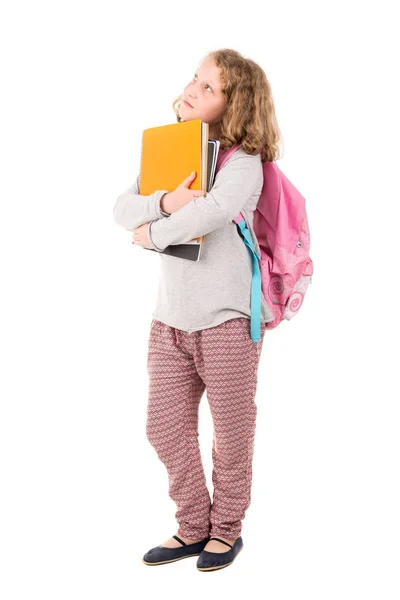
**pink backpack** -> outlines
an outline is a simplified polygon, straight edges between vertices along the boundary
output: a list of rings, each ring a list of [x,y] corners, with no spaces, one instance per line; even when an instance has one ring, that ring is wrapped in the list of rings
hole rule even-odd
[[[273,329],[284,319],[289,320],[299,311],[313,272],[313,263],[309,255],[310,238],[304,198],[274,162],[263,162],[264,183],[253,218],[253,229],[259,245],[261,257],[256,254],[252,238],[241,213],[234,219],[253,258],[253,272],[251,296],[251,336],[254,341],[260,341],[261,303],[261,291],[275,318],[266,324],[266,329]],[[230,149],[219,154],[217,162],[218,171],[226,161],[241,145],[237,144]]]

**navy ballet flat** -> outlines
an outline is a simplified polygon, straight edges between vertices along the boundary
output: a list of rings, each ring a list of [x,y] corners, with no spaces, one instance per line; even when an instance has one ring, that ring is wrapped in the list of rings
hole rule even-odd
[[[159,565],[172,562],[193,556],[199,556],[210,539],[209,536],[198,542],[187,544],[176,535],[171,536],[183,545],[179,547],[173,548],[164,547],[160,545],[149,550],[142,558],[143,563],[147,565]]]
[[[234,560],[243,547],[243,541],[241,536],[235,540],[233,545],[217,537],[210,537],[208,541],[215,540],[225,544],[231,548],[229,551],[220,553],[210,552],[206,550],[202,551],[196,563],[198,570],[203,571],[210,571],[223,568],[229,566]]]

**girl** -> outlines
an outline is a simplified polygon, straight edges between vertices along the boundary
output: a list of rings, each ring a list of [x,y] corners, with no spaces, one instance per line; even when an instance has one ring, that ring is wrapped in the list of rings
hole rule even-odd
[[[204,234],[206,238],[200,261],[189,261],[160,253],[161,270],[157,302],[151,324],[148,348],[149,395],[147,413],[146,435],[168,472],[169,494],[176,504],[177,534],[147,552],[142,559],[145,564],[160,564],[198,555],[198,570],[214,570],[231,564],[243,546],[241,534],[242,523],[251,498],[252,463],[257,409],[255,402],[258,368],[266,324],[274,318],[263,297],[261,310],[261,340],[254,343],[250,337],[250,299],[252,272],[252,259],[233,219],[241,212],[246,220],[258,255],[260,251],[253,229],[253,216],[263,185],[262,162],[277,160],[280,134],[277,123],[270,85],[263,70],[253,61],[228,48],[210,52],[201,62],[193,77],[172,105],[178,122],[199,119],[209,124],[209,138],[220,140],[220,156],[235,144],[242,144],[217,173],[212,190],[206,193],[189,189],[193,173],[174,191],[159,190],[148,196],[140,196],[140,178],[117,199],[114,210],[115,222],[133,232],[133,243],[161,252],[169,245],[182,243]],[[207,488],[198,441],[198,407],[205,389],[213,420],[214,432],[212,452],[213,466],[212,478],[214,489],[212,502]]]

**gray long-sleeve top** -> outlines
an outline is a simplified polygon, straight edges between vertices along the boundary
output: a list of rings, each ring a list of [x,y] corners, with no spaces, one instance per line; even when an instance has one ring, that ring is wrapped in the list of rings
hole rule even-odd
[[[251,316],[250,305],[252,270],[252,260],[249,249],[245,244],[233,219],[241,212],[246,221],[258,258],[261,252],[253,228],[253,215],[263,186],[263,169],[260,155],[247,155],[241,146],[226,162],[217,174],[212,189],[203,196],[195,199],[171,215],[161,210],[160,199],[168,190],[158,190],[148,196],[139,195],[140,183],[138,175],[135,183],[117,198],[114,208],[114,218],[117,223],[130,231],[150,221],[149,238],[151,247],[159,253],[161,264],[158,296],[153,318],[179,329],[191,332],[216,326],[232,318]],[[160,253],[168,245],[182,243],[203,235],[205,239],[199,261],[192,261]],[[272,313],[262,294],[261,321],[265,323],[274,320]]]

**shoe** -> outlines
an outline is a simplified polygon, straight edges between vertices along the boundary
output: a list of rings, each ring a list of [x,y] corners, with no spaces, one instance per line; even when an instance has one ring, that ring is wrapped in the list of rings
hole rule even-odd
[[[216,540],[227,545],[232,549],[228,551],[220,553],[210,552],[206,550],[202,551],[196,563],[198,570],[203,571],[209,571],[223,568],[231,564],[243,547],[243,541],[241,536],[235,540],[233,545],[217,537],[210,537],[208,541],[212,540]]]
[[[151,549],[143,556],[142,561],[148,565],[158,565],[172,562],[193,556],[199,556],[202,551],[209,540],[209,536],[198,542],[187,544],[176,535],[171,536],[182,544],[182,547],[171,548],[165,547],[160,545]]]

